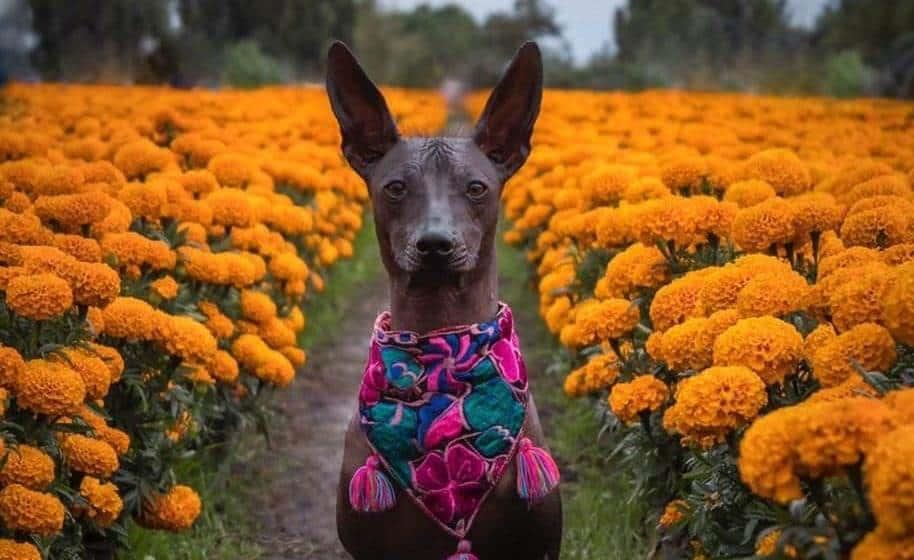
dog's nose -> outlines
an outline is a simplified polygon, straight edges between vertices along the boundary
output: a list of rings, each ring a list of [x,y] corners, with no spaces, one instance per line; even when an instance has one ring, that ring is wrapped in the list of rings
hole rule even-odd
[[[424,257],[429,256],[445,257],[450,255],[454,250],[455,244],[450,236],[442,232],[435,231],[431,231],[423,234],[416,243],[416,247],[420,255]]]

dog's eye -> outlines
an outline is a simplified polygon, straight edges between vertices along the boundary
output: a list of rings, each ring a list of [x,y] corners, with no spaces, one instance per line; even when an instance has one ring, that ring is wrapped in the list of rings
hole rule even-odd
[[[467,186],[467,194],[471,199],[475,200],[479,200],[485,196],[488,191],[488,187],[483,183],[479,181],[471,181]]]
[[[384,186],[383,189],[386,195],[393,200],[400,200],[406,195],[407,189],[406,185],[401,181],[392,181]]]

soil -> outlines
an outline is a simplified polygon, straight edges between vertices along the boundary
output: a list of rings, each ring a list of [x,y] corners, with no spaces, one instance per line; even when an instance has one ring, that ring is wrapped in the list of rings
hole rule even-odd
[[[257,486],[263,490],[251,500],[260,524],[261,545],[268,560],[311,559],[329,560],[350,559],[338,541],[335,520],[336,494],[345,430],[355,409],[357,389],[363,370],[372,325],[377,314],[387,306],[386,287],[380,278],[374,284],[356,289],[341,312],[337,336],[327,338],[309,351],[309,361],[291,386],[277,395],[277,416],[271,436],[271,447],[261,454],[259,464],[252,467],[254,479],[271,483]]]

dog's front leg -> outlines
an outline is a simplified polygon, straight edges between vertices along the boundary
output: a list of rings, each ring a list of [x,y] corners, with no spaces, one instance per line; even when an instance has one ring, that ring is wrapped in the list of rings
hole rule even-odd
[[[375,516],[384,514],[361,513],[354,511],[350,505],[348,492],[349,482],[357,469],[364,464],[366,458],[370,454],[370,450],[360,429],[358,412],[353,415],[346,432],[337,496],[337,529],[339,538],[345,549],[355,560],[395,560],[385,554],[382,535],[377,535],[379,525]]]

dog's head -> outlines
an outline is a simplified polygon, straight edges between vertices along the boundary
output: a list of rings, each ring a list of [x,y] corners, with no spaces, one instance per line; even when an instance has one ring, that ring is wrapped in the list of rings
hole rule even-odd
[[[457,281],[493,254],[500,195],[504,184],[524,163],[530,151],[530,140],[542,97],[542,65],[540,51],[535,43],[529,42],[521,47],[490,96],[471,137],[401,137],[382,95],[344,44],[337,42],[331,46],[328,57],[327,90],[331,105],[341,129],[343,153],[353,168],[367,183],[372,201],[378,238],[384,263],[391,275],[405,276],[412,283]]]

